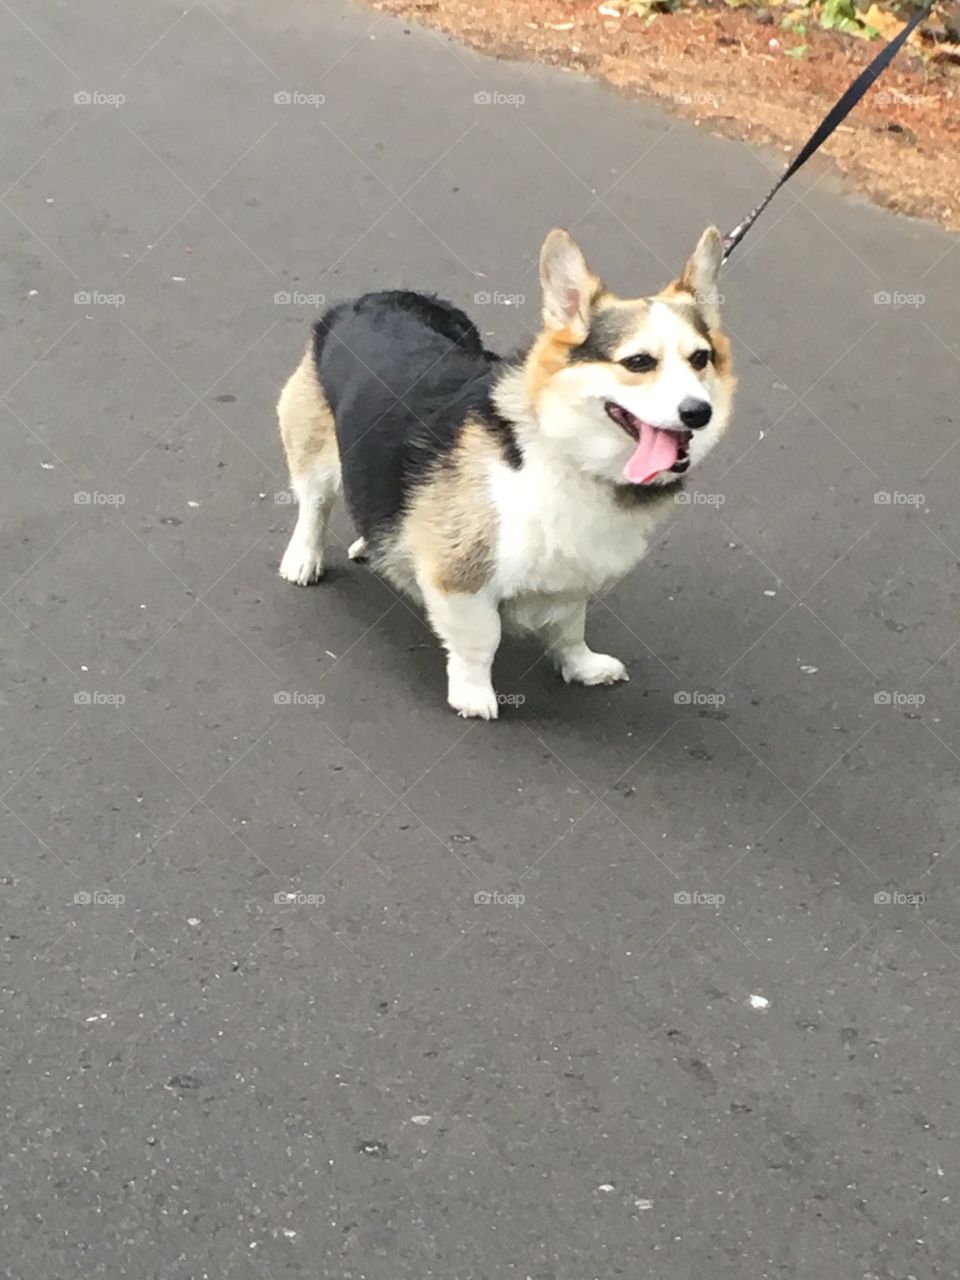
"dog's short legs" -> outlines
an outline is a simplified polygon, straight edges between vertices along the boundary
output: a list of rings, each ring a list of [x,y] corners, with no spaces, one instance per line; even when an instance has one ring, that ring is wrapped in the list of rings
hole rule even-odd
[[[444,591],[422,584],[424,600],[432,626],[447,650],[448,702],[461,716],[494,719],[498,716],[498,703],[491,676],[493,660],[500,641],[501,623],[496,599],[484,590],[473,594]]]
[[[367,540],[363,537],[359,537],[348,547],[348,558],[352,561],[364,562],[368,556]]]
[[[291,477],[291,484],[299,504],[297,523],[281,562],[280,575],[287,580],[305,586],[319,580],[323,573],[324,541],[330,516],[340,485],[339,463],[331,469],[329,457],[320,456],[310,469]]]
[[[630,679],[626,668],[620,660],[612,656],[593,652],[585,643],[586,599],[566,605],[553,608],[538,629],[548,654],[565,682],[589,685],[609,684]]]

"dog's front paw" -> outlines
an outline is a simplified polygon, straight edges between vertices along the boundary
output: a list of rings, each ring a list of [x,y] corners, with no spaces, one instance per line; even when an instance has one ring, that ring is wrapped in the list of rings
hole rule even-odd
[[[578,683],[590,686],[603,684],[608,685],[629,680],[627,669],[621,661],[610,655],[589,652],[561,661],[560,669],[563,680],[567,683]]]
[[[280,576],[286,580],[302,586],[307,586],[319,580],[323,575],[323,563],[322,552],[306,546],[300,542],[292,540],[285,552],[279,568]]]
[[[448,703],[461,716],[467,718],[481,718],[489,720],[498,718],[498,703],[497,696],[492,686],[488,684],[476,684],[460,680],[455,681],[451,680],[448,689]]]

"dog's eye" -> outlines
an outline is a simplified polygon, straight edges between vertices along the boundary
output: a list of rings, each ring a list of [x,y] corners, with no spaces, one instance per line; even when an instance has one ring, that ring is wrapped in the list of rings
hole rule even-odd
[[[700,349],[692,353],[689,358],[689,362],[695,370],[701,371],[705,369],[710,361],[712,353],[707,349]]]
[[[638,373],[642,373],[651,371],[657,367],[658,362],[656,358],[648,353],[639,353],[625,358],[620,362],[624,368],[631,372]]]

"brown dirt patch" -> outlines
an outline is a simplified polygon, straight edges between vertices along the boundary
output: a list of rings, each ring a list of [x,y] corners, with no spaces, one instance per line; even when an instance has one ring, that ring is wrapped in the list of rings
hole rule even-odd
[[[601,0],[372,0],[374,7],[445,30],[484,52],[578,69],[602,77],[626,95],[657,98],[677,114],[693,118],[716,133],[793,150],[803,143],[835,100],[880,48],[880,43],[822,30],[811,21],[801,36],[781,27],[784,8],[757,9],[706,6],[658,15],[649,26],[644,18],[606,16],[598,11]],[[953,230],[960,230],[960,61],[956,45],[935,43],[928,35],[916,35],[824,149],[847,178],[876,201],[898,211],[933,219]],[[803,57],[786,52],[804,45]]]

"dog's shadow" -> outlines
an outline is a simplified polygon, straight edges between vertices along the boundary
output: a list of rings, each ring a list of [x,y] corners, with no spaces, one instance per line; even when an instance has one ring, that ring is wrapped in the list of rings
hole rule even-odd
[[[615,652],[629,667],[631,680],[610,686],[566,685],[533,636],[504,635],[494,665],[494,683],[501,704],[498,722],[489,728],[507,735],[513,727],[527,735],[546,732],[593,745],[598,755],[609,756],[612,769],[621,764],[624,738],[635,737],[642,723],[642,741],[655,741],[677,722],[677,708],[658,662],[635,641],[630,651],[617,644]],[[452,716],[447,704],[444,651],[425,618],[421,605],[397,593],[364,563],[341,562],[339,555],[327,568],[323,581],[310,589],[310,598],[348,619],[350,631],[366,646],[365,656],[376,668],[374,683],[393,685],[401,697],[411,689],[416,690],[416,715]],[[593,644],[602,650],[605,642],[594,622]],[[399,698],[387,698],[386,702],[396,711]],[[310,644],[318,643],[313,633]]]

